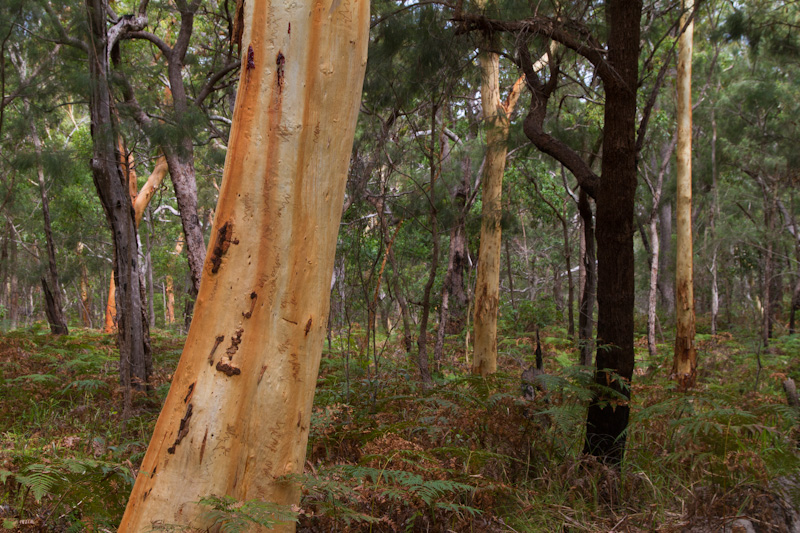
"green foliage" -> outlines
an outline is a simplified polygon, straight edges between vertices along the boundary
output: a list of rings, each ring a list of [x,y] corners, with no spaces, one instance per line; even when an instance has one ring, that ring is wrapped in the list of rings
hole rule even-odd
[[[228,496],[219,497],[215,496],[209,496],[201,499],[198,503],[211,508],[203,512],[202,520],[210,524],[210,527],[224,533],[236,533],[249,530],[255,526],[261,526],[270,529],[278,525],[295,521],[297,513],[293,511],[287,506],[255,500],[240,502]]]

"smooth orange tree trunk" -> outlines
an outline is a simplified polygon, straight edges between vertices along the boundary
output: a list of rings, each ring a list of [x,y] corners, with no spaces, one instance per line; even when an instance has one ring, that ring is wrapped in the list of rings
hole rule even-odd
[[[696,379],[695,314],[694,307],[693,284],[692,197],[692,119],[691,86],[693,34],[693,22],[689,22],[684,32],[679,38],[679,49],[677,83],[677,189],[677,202],[676,247],[677,251],[676,274],[676,337],[672,372],[682,391],[694,386]],[[682,19],[682,27],[693,11],[693,0],[686,0],[684,4],[685,13]]]
[[[329,292],[339,223],[366,62],[369,18],[368,0],[297,0],[293,2],[250,0],[244,3],[241,74],[223,182],[194,315],[184,350],[118,531],[148,531],[155,523],[174,524],[205,530],[212,526],[198,500],[211,495],[289,504],[299,501],[300,487],[282,476],[303,471],[312,403],[329,308]]]

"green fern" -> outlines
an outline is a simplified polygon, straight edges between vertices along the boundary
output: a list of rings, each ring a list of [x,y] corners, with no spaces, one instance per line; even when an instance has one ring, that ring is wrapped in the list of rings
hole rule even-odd
[[[261,526],[271,529],[278,525],[296,521],[298,516],[289,506],[255,500],[240,502],[229,496],[218,497],[213,495],[201,499],[198,503],[211,508],[202,514],[203,521],[211,524],[209,528],[225,533],[236,533],[249,530],[254,526]]]

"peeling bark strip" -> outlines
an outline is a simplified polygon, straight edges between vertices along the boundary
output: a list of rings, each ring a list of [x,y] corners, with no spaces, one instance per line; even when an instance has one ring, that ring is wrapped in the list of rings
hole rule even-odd
[[[174,454],[177,447],[183,439],[188,433],[189,422],[192,416],[193,408],[193,404],[190,403],[187,408],[185,416],[181,419],[178,434],[175,441],[171,447],[167,450],[169,454]]]
[[[215,245],[210,262],[212,266],[211,272],[215,274],[218,272],[222,262],[222,257],[227,251],[231,244],[239,244],[239,239],[232,239],[233,227],[232,221],[227,221],[219,228]]]
[[[245,312],[242,313],[243,317],[247,319],[251,318],[255,307],[257,298],[257,293],[255,292],[250,293],[251,305],[249,311]]]
[[[219,345],[223,342],[224,338],[224,335],[220,335],[216,337],[214,346],[212,348],[210,353],[208,357],[208,361],[210,366],[213,366],[213,359],[215,352]]]
[[[226,351],[232,360],[232,356],[236,353],[241,342],[241,338],[243,333],[243,328],[239,327],[236,331],[235,336],[231,337],[231,345]]]

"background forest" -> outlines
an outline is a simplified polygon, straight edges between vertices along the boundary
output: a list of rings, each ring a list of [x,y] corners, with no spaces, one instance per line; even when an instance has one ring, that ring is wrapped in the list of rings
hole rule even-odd
[[[301,531],[736,531],[796,531],[800,526],[797,380],[800,376],[800,238],[798,184],[800,9],[794,2],[706,0],[687,10],[680,1],[644,1],[639,28],[633,206],[633,380],[598,388],[593,372],[617,367],[594,359],[614,356],[617,343],[597,347],[598,259],[608,238],[598,179],[610,180],[607,106],[616,101],[602,42],[615,47],[603,2],[374,1],[371,8],[368,60],[330,287],[330,313],[308,442],[302,501],[290,507],[209,494],[201,503],[214,523],[228,532],[293,519]],[[6,529],[25,531],[114,531],[120,521],[189,329],[203,269],[219,268],[219,237],[212,231],[242,67],[249,69],[235,0],[3,0],[0,6],[0,516]],[[679,294],[676,284],[678,39],[692,20],[695,43],[691,58],[693,236],[696,384],[675,383],[673,364]],[[483,338],[474,323],[482,312],[479,265],[493,252],[500,277],[494,341]],[[587,407],[626,413],[610,452],[586,434]],[[472,352],[485,344],[495,349],[497,372],[483,370]],[[99,120],[99,79],[108,84],[107,120]],[[487,194],[487,177],[498,160],[502,185]],[[98,23],[108,41],[107,55],[95,53]],[[488,91],[490,56],[495,59],[495,106]],[[101,160],[122,178],[104,181]],[[482,248],[497,223],[495,252]],[[122,204],[132,223],[111,221]],[[100,22],[92,18],[92,3],[103,6]],[[105,64],[106,79],[91,65]]]

